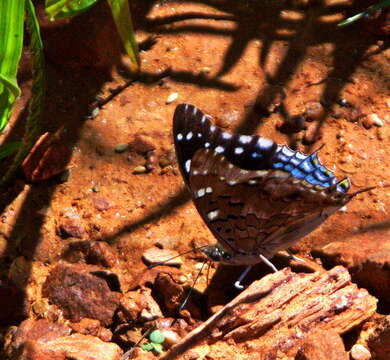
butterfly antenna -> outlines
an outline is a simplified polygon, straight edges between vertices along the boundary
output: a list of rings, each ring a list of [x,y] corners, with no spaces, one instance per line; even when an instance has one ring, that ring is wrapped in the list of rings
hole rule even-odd
[[[202,249],[210,245],[204,245],[185,252],[179,254],[170,258],[164,260],[160,262],[152,264],[148,266],[148,269],[151,269],[157,266],[160,266],[165,264],[170,261],[175,259],[183,255],[190,253],[195,252]]]
[[[184,300],[181,304],[178,310],[178,313],[180,313],[185,307],[189,299],[192,294],[196,284],[202,272],[205,265],[208,261],[209,260],[205,260],[202,264],[202,266],[199,271],[195,279],[194,280],[193,284],[186,296]]]
[[[357,191],[351,194],[351,197],[353,197],[361,193],[363,193],[371,190],[376,188],[376,186],[370,186],[372,187],[368,187]]]
[[[119,360],[127,360],[130,356],[135,348],[139,346],[142,341],[154,330],[156,329],[156,325],[154,324],[153,326],[146,331],[145,332],[141,337],[129,350],[125,352]]]

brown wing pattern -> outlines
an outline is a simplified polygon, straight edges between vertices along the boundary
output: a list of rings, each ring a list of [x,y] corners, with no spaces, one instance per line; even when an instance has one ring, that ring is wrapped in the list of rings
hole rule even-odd
[[[232,164],[222,155],[210,149],[200,149],[193,155],[189,179],[189,184],[195,204],[202,217],[221,244],[229,251],[234,253],[255,255],[260,254],[270,258],[277,250],[285,249],[320,225],[328,216],[348,202],[352,196],[347,194],[341,194],[318,185],[313,185],[304,180],[300,180],[293,177],[287,172],[276,170],[244,170]]]

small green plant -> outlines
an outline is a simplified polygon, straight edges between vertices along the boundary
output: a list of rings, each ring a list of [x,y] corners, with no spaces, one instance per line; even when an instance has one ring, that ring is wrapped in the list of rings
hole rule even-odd
[[[386,7],[390,5],[390,0],[385,0],[378,3],[367,8],[366,10],[346,19],[337,24],[339,27],[348,25],[353,23],[364,17],[373,13],[376,11]]]
[[[0,27],[0,133],[4,130],[8,123],[11,115],[13,106],[21,92],[17,82],[17,73],[23,47],[24,32],[26,29],[30,39],[30,48],[32,55],[32,94],[29,103],[29,109],[25,131],[22,141],[0,145],[0,160],[16,153],[12,163],[0,181],[0,185],[6,184],[23,161],[41,133],[40,121],[45,93],[45,65],[42,42],[39,25],[32,0],[0,0],[0,12],[1,16]],[[139,71],[139,54],[132,23],[128,0],[106,0],[110,6],[113,18],[125,49],[131,61],[130,66],[133,71]],[[45,0],[46,10],[51,20],[76,16],[86,11],[99,0]]]
[[[162,342],[163,343],[165,339],[164,333],[159,330],[154,330],[149,334],[149,339],[150,341],[140,347],[146,351],[152,351],[156,353],[156,354],[160,354],[163,350]]]

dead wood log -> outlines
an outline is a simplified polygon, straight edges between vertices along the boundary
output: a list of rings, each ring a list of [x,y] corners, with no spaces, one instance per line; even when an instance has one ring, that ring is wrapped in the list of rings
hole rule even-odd
[[[313,331],[324,330],[324,337],[329,329],[338,334],[342,334],[369,318],[375,313],[377,300],[364,289],[358,289],[356,285],[352,283],[348,271],[340,265],[326,272],[318,272],[310,274],[302,273],[293,273],[290,269],[286,268],[276,273],[271,274],[253,283],[244,291],[204,323],[190,333],[160,359],[166,360],[177,359],[208,358],[221,358],[222,353],[224,358],[251,359],[294,359],[300,347],[304,344],[306,335]]]

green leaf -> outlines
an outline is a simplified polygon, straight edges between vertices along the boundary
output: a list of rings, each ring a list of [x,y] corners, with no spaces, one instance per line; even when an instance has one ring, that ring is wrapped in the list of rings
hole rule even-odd
[[[162,344],[151,342],[151,344],[153,347],[153,351],[157,353],[158,354],[160,354],[163,350]]]
[[[139,70],[139,54],[138,45],[135,38],[135,33],[133,27],[128,0],[107,0],[110,5],[112,14],[118,31],[125,49],[130,59],[131,63],[131,70],[135,72]]]
[[[8,122],[11,115],[13,105],[20,94],[20,89],[18,86],[16,77],[18,66],[22,51],[23,45],[23,28],[25,5],[25,0],[0,0],[0,12],[1,16],[0,25],[0,131],[2,131]]]
[[[154,343],[159,344],[163,343],[165,339],[164,333],[159,330],[155,330],[151,332],[149,336],[150,341]]]
[[[142,349],[146,351],[152,351],[153,349],[153,345],[151,343],[147,343],[143,345],[142,344],[141,349]]]
[[[11,178],[16,170],[20,165],[38,138],[41,132],[40,124],[45,94],[45,79],[43,45],[40,33],[40,30],[34,7],[31,0],[26,0],[26,22],[28,33],[30,37],[30,48],[32,55],[32,80],[31,97],[29,103],[29,111],[26,123],[26,127],[21,147],[19,149],[10,167],[0,181],[0,185],[6,184]]]
[[[338,23],[337,26],[341,27],[344,26],[348,25],[355,22],[363,17],[367,14],[369,14],[378,10],[385,7],[390,6],[390,0],[385,0],[383,1],[372,6],[371,6],[364,11],[346,19]]]
[[[45,0],[45,10],[49,16],[50,20],[53,20],[61,18],[67,18],[76,16],[84,12],[93,6],[98,0]]]
[[[0,146],[0,160],[1,160],[11,155],[17,151],[20,147],[22,143],[20,142],[12,142],[8,143],[2,144]]]

